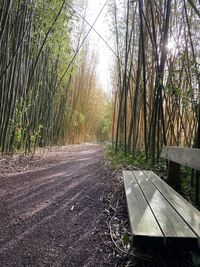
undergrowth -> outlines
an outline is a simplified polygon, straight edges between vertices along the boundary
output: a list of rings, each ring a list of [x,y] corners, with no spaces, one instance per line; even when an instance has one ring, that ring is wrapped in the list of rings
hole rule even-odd
[[[155,172],[158,176],[165,180],[167,179],[167,164],[166,160],[161,159],[153,165],[150,157],[147,161],[145,151],[139,150],[136,151],[134,157],[130,153],[125,156],[125,154],[123,150],[116,152],[112,145],[107,145],[106,148],[106,157],[110,162],[113,168],[118,170],[122,169],[127,170],[151,170]],[[179,193],[190,202],[194,204],[195,206],[195,199],[194,195],[195,195],[194,189],[191,185],[191,170],[190,168],[181,166],[181,190]]]
[[[145,152],[141,150],[137,150],[134,156],[130,153],[125,156],[124,151],[120,151],[116,152],[115,149],[113,149],[111,145],[108,145],[106,149],[106,155],[107,159],[111,162],[112,167],[115,169],[137,169],[148,170],[152,170],[156,173],[161,176],[165,176],[166,174],[166,162],[165,160],[161,160],[153,165],[151,159],[146,160],[146,157]]]
[[[192,185],[191,180],[192,172],[191,168],[182,166],[181,169],[181,192],[180,192],[187,200],[195,205],[195,189]]]

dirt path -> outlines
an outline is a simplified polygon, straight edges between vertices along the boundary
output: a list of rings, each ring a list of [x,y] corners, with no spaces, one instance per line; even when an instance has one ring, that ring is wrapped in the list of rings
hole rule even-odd
[[[126,266],[139,267],[186,267],[193,266],[191,262],[191,256],[190,252],[165,251],[155,251],[150,248],[144,251],[136,249],[127,249],[122,241],[124,236],[130,231],[129,227],[127,209],[121,170],[114,171],[109,164],[103,162],[103,149],[100,145],[86,144],[82,145],[71,145],[63,147],[42,150],[37,152],[33,160],[29,157],[0,158],[0,267],[55,267],[59,266],[68,267],[122,267]]]
[[[49,160],[45,166],[26,171],[20,173],[6,174],[0,177],[0,266],[77,266],[107,266],[105,257],[103,254],[102,230],[96,226],[102,223],[98,219],[104,211],[104,195],[108,191],[107,178],[102,169],[102,148],[98,145],[79,145],[75,146],[69,146],[60,150],[49,156]]]

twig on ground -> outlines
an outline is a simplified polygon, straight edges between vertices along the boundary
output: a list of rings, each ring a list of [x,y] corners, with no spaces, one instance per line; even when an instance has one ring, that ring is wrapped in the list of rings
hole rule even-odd
[[[86,198],[87,198],[92,201],[96,201],[94,199],[87,195]]]
[[[100,198],[100,201],[103,202],[104,197],[105,187],[103,191],[103,192]]]
[[[121,252],[127,254],[129,251],[123,249],[118,246],[113,237],[112,228],[111,224],[114,218],[116,217],[118,209],[118,200],[117,202],[114,215],[112,216],[109,222],[109,228],[111,239],[113,243],[119,252]]]

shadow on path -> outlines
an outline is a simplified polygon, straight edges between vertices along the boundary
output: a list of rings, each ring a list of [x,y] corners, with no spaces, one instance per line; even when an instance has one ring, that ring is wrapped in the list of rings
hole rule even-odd
[[[0,178],[0,266],[89,266],[93,266],[93,260],[99,252],[99,248],[95,246],[92,240],[96,240],[95,227],[95,221],[99,214],[103,212],[103,206],[101,197],[106,188],[103,172],[101,168],[101,162],[102,158],[101,147],[97,145],[91,146],[84,146],[82,150],[79,144],[77,151],[74,145],[74,151],[70,151],[71,159],[60,158],[60,162],[55,165],[48,166],[40,169]]]

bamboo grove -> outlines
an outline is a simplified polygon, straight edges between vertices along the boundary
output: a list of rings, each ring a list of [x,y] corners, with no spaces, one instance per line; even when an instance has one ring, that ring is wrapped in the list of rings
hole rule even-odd
[[[130,153],[134,156],[137,149],[144,149],[147,158],[151,157],[154,162],[159,156],[163,144],[168,145],[182,145],[190,147],[200,147],[200,90],[200,71],[199,67],[200,59],[199,49],[200,37],[200,3],[196,0],[168,0],[158,1],[156,0],[120,1],[113,0],[109,10],[112,17],[112,31],[115,37],[115,43],[117,58],[115,62],[113,102],[112,140],[116,150],[123,149],[125,154]]]
[[[55,144],[64,144],[68,142],[81,142],[95,139],[97,135],[101,138],[101,128],[104,122],[104,110],[107,104],[104,94],[97,88],[96,81],[95,66],[92,62],[92,57],[89,53],[87,44],[80,48],[80,43],[83,37],[83,23],[79,21],[70,7],[73,3],[69,0],[0,0],[0,7],[0,120],[0,149],[2,153],[13,153],[16,149],[27,152],[32,150],[37,146],[43,146]],[[78,56],[74,52],[77,48],[82,51]],[[77,36],[72,37],[71,31],[77,32]],[[94,105],[96,112],[93,113]],[[79,5],[80,9],[84,6]]]

